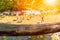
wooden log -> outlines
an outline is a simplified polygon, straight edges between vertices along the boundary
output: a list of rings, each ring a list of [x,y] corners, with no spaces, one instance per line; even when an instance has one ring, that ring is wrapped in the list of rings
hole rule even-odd
[[[8,24],[0,23],[0,33],[1,37],[3,35],[9,36],[7,35],[12,36],[19,36],[17,35],[21,36],[25,35],[23,36],[28,35],[35,35],[46,34],[50,33],[59,32],[60,30],[60,23],[56,23],[48,24],[24,24],[18,25]]]

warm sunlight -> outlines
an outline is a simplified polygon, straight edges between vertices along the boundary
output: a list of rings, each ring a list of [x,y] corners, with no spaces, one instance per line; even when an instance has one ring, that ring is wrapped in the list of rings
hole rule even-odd
[[[44,3],[49,6],[53,6],[56,5],[57,0],[44,0]]]

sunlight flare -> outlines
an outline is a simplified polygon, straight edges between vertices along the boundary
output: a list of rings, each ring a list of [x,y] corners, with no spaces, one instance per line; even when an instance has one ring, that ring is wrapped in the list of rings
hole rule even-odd
[[[56,5],[57,1],[58,0],[44,0],[44,3],[49,6],[53,6]]]

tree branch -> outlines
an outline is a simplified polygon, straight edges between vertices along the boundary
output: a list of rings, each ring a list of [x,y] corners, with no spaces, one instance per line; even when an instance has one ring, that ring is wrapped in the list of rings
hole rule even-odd
[[[16,36],[21,35],[19,36],[31,35],[35,35],[46,34],[50,33],[59,32],[60,30],[60,23],[56,23],[48,24],[24,24],[18,25],[8,24],[0,23],[0,35],[7,35],[12,36]]]

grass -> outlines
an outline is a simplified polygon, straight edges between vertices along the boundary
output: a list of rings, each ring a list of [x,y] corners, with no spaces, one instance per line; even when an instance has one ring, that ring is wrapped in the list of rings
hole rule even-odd
[[[29,19],[23,18],[25,19],[20,18],[20,16],[18,17],[19,19],[17,21],[17,16],[10,16],[2,15],[4,16],[0,16],[0,23],[5,23],[16,24],[38,24],[36,23],[40,21],[40,18],[38,17],[32,18],[28,20]]]
[[[32,17],[31,15],[32,18],[30,19],[29,20],[30,16],[26,16],[23,18],[20,16],[16,17],[18,16],[14,16],[2,15],[4,16],[0,16],[0,23],[4,23],[11,24],[18,24],[16,25],[23,24],[37,24],[41,23],[41,19],[42,21],[41,16],[36,16]],[[43,23],[51,23],[60,22],[60,14],[56,14],[52,15],[54,14],[48,14],[50,15],[45,15],[43,21],[44,19]],[[18,21],[17,19],[18,17]]]

